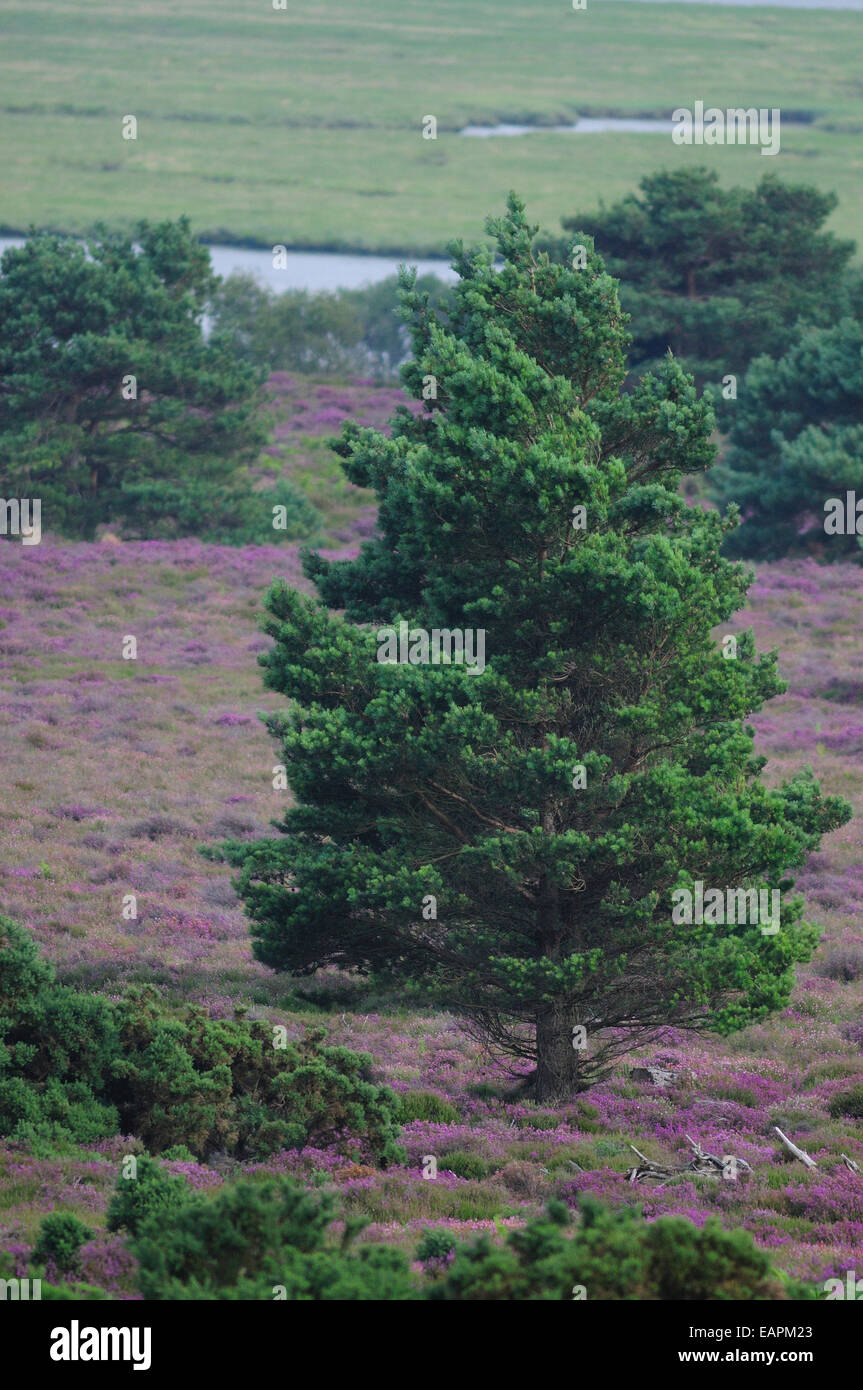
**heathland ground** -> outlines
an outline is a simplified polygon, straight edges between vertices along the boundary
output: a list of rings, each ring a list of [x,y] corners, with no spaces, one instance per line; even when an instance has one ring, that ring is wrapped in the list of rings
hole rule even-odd
[[[672,1029],[649,1057],[674,1073],[668,1088],[630,1073],[646,1059],[629,1058],[610,1080],[552,1113],[513,1096],[513,1080],[502,1065],[483,1055],[452,1016],[424,1013],[349,980],[302,981],[274,975],[253,960],[246,923],[225,868],[202,859],[196,847],[224,838],[261,835],[285,803],[271,785],[275,748],[256,715],[282,702],[262,687],[255,656],[269,644],[255,625],[265,588],[277,574],[304,588],[296,546],[217,547],[195,541],[67,543],[46,536],[39,547],[0,546],[0,760],[4,769],[0,890],[4,911],[30,928],[64,980],[114,998],[129,981],[154,982],[169,1008],[192,1000],[227,1018],[238,1004],[297,1035],[307,1024],[322,1024],[333,1039],[373,1054],[375,1073],[406,1099],[405,1165],[380,1171],[327,1150],[307,1149],[244,1167],[289,1172],[339,1190],[345,1209],[371,1218],[365,1236],[413,1248],[430,1226],[462,1234],[520,1224],[554,1194],[574,1207],[582,1191],[596,1192],[609,1202],[644,1205],[647,1216],[681,1212],[700,1224],[714,1212],[728,1228],[747,1228],[781,1268],[818,1281],[858,1267],[863,1228],[863,1178],[843,1166],[843,1152],[863,1166],[861,1116],[843,1111],[844,1096],[863,1093],[863,848],[859,767],[863,744],[863,568],[802,561],[758,566],[748,605],[726,629],[753,627],[760,648],[778,647],[789,690],[754,720],[769,779],[779,780],[809,762],[826,788],[853,801],[857,818],[827,839],[798,879],[825,939],[783,1013],[728,1040],[694,1040]],[[122,1297],[134,1296],[134,1263],[119,1237],[106,1231],[105,1212],[129,1138],[61,1154],[0,1147],[0,1247],[12,1252],[21,1273],[45,1212],[71,1209],[93,1229],[78,1277]],[[356,382],[339,387],[280,374],[273,383],[280,410],[273,460],[322,508],[333,552],[352,553],[374,518],[369,496],[341,483],[325,438],[347,414],[378,425],[388,417],[398,392]],[[677,1163],[690,1156],[687,1134],[713,1154],[734,1154],[752,1167],[733,1181],[697,1177],[646,1190],[627,1183],[633,1145],[653,1159]],[[215,1191],[239,1169],[172,1159],[165,1164],[195,1187]],[[786,1155],[773,1130],[776,1124],[819,1164],[810,1171]],[[120,905],[126,892],[138,894],[138,920],[123,921]],[[137,635],[138,661],[122,660],[122,637]],[[438,1156],[438,1178],[423,1180],[422,1156]]]

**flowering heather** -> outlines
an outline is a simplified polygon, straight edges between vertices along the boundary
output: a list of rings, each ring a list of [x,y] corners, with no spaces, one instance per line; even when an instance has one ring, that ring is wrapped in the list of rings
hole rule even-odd
[[[285,372],[272,373],[266,387],[273,423],[273,443],[264,451],[270,461],[260,476],[276,473],[286,477],[324,517],[331,544],[354,544],[371,536],[375,522],[374,494],[348,482],[327,442],[340,434],[343,422],[350,419],[365,426],[386,430],[395,408],[402,406],[417,414],[423,407],[396,386],[379,386],[364,378],[354,378],[349,384],[337,386]]]
[[[628,1058],[606,1083],[549,1112],[517,1094],[518,1070],[482,1054],[456,1021],[445,1014],[414,1012],[330,971],[317,981],[278,978],[255,961],[228,870],[199,856],[198,846],[229,836],[264,836],[286,803],[271,783],[276,750],[257,714],[281,708],[281,700],[263,688],[255,657],[269,645],[255,625],[264,591],[277,574],[305,589],[296,547],[220,548],[195,541],[59,544],[46,537],[38,548],[0,544],[0,754],[4,769],[0,910],[30,927],[64,980],[115,999],[128,981],[152,981],[168,1003],[197,1002],[223,1018],[243,1004],[256,1016],[286,1025],[290,1038],[323,1021],[331,1040],[373,1055],[376,1075],[422,1115],[404,1124],[405,1165],[382,1170],[334,1149],[292,1151],[246,1166],[167,1159],[164,1166],[194,1189],[215,1192],[238,1171],[287,1173],[340,1190],[346,1215],[364,1214],[372,1222],[362,1239],[392,1241],[412,1253],[428,1228],[464,1235],[519,1225],[554,1195],[575,1207],[582,1192],[644,1208],[647,1219],[678,1212],[700,1225],[711,1215],[749,1231],[783,1269],[816,1281],[858,1266],[863,1223],[863,1176],[844,1167],[843,1153],[863,1167],[862,1121],[830,1110],[834,1098],[863,1081],[863,975],[835,963],[863,949],[863,841],[858,818],[828,837],[797,878],[825,940],[784,1013],[729,1039],[694,1039],[671,1029],[649,1058]],[[758,568],[748,610],[729,629],[754,628],[759,647],[777,646],[789,689],[754,720],[768,780],[779,781],[808,760],[826,788],[863,805],[858,772],[863,682],[863,570],[801,561]],[[72,1210],[94,1230],[79,1277],[123,1298],[134,1297],[134,1267],[119,1238],[105,1231],[105,1213],[123,1157],[141,1147],[127,1136],[67,1154],[0,1147],[0,1243],[23,1269],[44,1214]],[[683,1167],[692,1154],[687,1135],[716,1155],[734,1154],[752,1166],[731,1182],[687,1174],[662,1186],[627,1182],[636,1147],[654,1161]],[[371,423],[386,394],[361,383],[298,404],[296,382],[274,377],[283,403],[301,416],[365,399]],[[667,1088],[629,1075],[647,1059],[673,1072]],[[813,1171],[790,1159],[774,1133],[777,1126],[817,1161]],[[123,635],[137,636],[138,661],[122,660]],[[123,919],[123,895],[137,894],[138,918]],[[437,1159],[437,1178],[422,1178],[425,1156]],[[357,531],[334,554],[356,553]]]

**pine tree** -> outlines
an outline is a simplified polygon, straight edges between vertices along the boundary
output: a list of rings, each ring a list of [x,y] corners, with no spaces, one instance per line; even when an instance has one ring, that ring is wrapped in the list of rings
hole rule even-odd
[[[267,599],[273,648],[261,657],[267,685],[291,698],[290,709],[271,718],[296,802],[280,823],[281,837],[222,849],[236,865],[261,961],[299,974],[332,964],[418,983],[506,1053],[537,1062],[531,1081],[536,1099],[557,1101],[594,1082],[622,1051],[676,1027],[730,1031],[786,1002],[796,962],[809,958],[818,934],[786,898],[778,934],[753,925],[675,924],[671,892],[686,885],[792,887],[784,873],[849,813],[842,801],[823,797],[809,776],[768,790],[745,717],[782,688],[774,654],[757,658],[750,633],[737,633],[737,659],[726,659],[711,629],[729,622],[746,595],[746,574],[718,554],[730,521],[684,504],[677,483],[712,460],[710,408],[671,359],[623,395],[625,328],[615,284],[592,249],[581,268],[537,255],[523,206],[513,194],[505,217],[487,223],[498,250],[451,248],[460,280],[446,321],[404,280],[415,357],[403,370],[405,386],[424,406],[396,411],[390,436],[349,423],[338,446],[350,481],[377,490],[380,534],[354,561],[305,560],[322,602],[275,582]],[[408,622],[414,656],[424,656],[422,630],[483,630],[486,664],[386,662],[388,628]]]
[[[272,527],[271,499],[295,512],[294,495],[260,496],[247,472],[267,438],[259,397],[262,372],[236,359],[225,345],[203,338],[203,318],[216,283],[206,249],[193,237],[188,220],[139,225],[131,236],[98,227],[84,240],[41,232],[3,254],[0,286],[0,495],[40,500],[44,529],[89,539],[100,524],[118,525],[130,536],[206,534],[231,541],[280,539]],[[293,533],[309,536],[315,517],[299,528]]]
[[[779,360],[761,356],[750,367],[737,405],[723,465],[711,477],[714,495],[721,504],[734,502],[745,520],[726,540],[727,553],[771,559],[809,552],[827,560],[863,559],[863,320],[847,317],[828,328],[806,330]],[[828,505],[832,499],[841,504],[842,520],[837,528]],[[860,515],[845,516],[847,492],[860,507]]]
[[[807,185],[786,185],[768,173],[755,188],[720,187],[715,171],[697,167],[654,173],[641,179],[640,191],[597,213],[562,219],[565,230],[592,235],[612,274],[621,280],[621,303],[632,319],[629,365],[638,372],[655,365],[669,348],[701,385],[718,387],[727,373],[742,379],[751,360],[760,353],[781,354],[798,320],[828,326],[844,306],[849,312],[856,285],[846,274],[856,245],[823,229],[837,202],[836,196]],[[567,243],[558,241],[558,254],[564,253]]]

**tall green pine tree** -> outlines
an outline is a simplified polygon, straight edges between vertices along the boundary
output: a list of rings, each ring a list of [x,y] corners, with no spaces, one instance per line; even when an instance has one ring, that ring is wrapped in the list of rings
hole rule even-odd
[[[764,934],[758,925],[674,924],[671,890],[686,885],[792,887],[785,875],[849,810],[804,775],[779,788],[766,788],[745,717],[782,689],[774,655],[756,657],[751,634],[738,633],[737,659],[725,659],[712,628],[728,623],[746,596],[747,576],[718,554],[730,521],[685,505],[677,490],[681,476],[710,465],[711,410],[673,360],[622,395],[626,334],[615,285],[592,250],[581,270],[537,254],[522,204],[512,195],[506,217],[487,223],[498,250],[452,248],[460,281],[446,322],[405,282],[415,359],[403,370],[406,387],[426,407],[396,412],[390,436],[350,424],[339,446],[347,477],[379,494],[381,535],[349,563],[306,557],[323,603],[276,582],[267,598],[273,649],[262,657],[267,685],[291,698],[290,710],[272,718],[296,802],[279,825],[284,837],[230,847],[262,962],[299,973],[334,964],[416,981],[507,1053],[535,1060],[533,1092],[540,1101],[564,1100],[605,1073],[615,1056],[672,1026],[730,1031],[786,1003],[796,962],[809,958],[818,934],[786,897],[778,934]],[[405,620],[415,629],[484,629],[487,665],[380,663],[378,629]]]

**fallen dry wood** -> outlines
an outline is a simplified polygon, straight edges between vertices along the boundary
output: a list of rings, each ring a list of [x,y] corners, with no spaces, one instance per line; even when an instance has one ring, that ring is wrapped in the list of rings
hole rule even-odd
[[[734,1155],[727,1155],[721,1158],[706,1152],[688,1134],[685,1137],[694,1150],[695,1156],[689,1165],[689,1171],[710,1172],[714,1170],[725,1175],[730,1164],[734,1173],[740,1168],[752,1172],[751,1167],[748,1162]]]
[[[694,1156],[686,1164],[675,1166],[666,1166],[649,1159],[630,1142],[629,1146],[642,1162],[628,1171],[627,1178],[630,1184],[646,1181],[656,1181],[661,1184],[677,1178],[698,1175],[736,1179],[737,1170],[753,1171],[747,1161],[732,1155],[721,1158],[707,1153],[687,1135],[687,1139],[694,1150]]]
[[[778,1126],[774,1126],[774,1130],[779,1136],[781,1141],[793,1156],[810,1168],[816,1168],[817,1164],[812,1158],[787,1138]]]
[[[859,1166],[856,1161],[855,1161],[845,1154],[843,1152],[840,1157],[845,1166],[852,1172],[856,1173],[860,1172]]]

